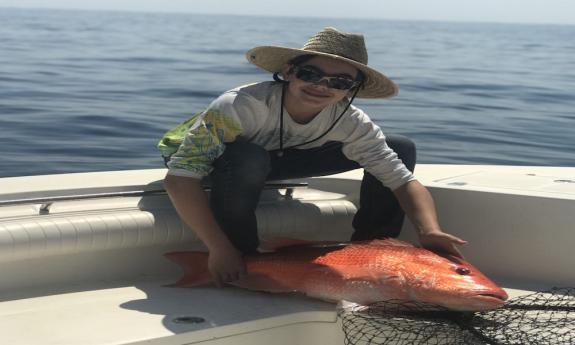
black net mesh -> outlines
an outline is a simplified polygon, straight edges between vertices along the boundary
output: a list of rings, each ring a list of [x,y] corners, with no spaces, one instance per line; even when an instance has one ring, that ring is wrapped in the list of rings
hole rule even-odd
[[[485,312],[455,312],[436,306],[417,302],[391,301],[380,302],[366,307],[360,306],[342,309],[340,316],[342,320],[346,345],[391,344],[395,345],[440,344],[448,344],[533,345],[554,344],[552,345],[575,344],[575,288],[553,288],[552,290],[535,293],[510,300],[505,307]]]

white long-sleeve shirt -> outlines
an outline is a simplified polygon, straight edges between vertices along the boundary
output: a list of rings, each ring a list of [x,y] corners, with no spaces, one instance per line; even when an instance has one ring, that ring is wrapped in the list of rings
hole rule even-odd
[[[242,86],[225,92],[211,103],[207,109],[167,132],[158,145],[164,156],[171,158],[168,164],[169,174],[188,177],[201,178],[209,174],[212,169],[212,163],[224,152],[226,143],[238,140],[254,143],[269,151],[279,149],[280,112],[282,85],[275,82],[263,82]],[[351,105],[333,129],[320,139],[311,143],[296,147],[302,149],[318,147],[330,141],[343,142],[342,151],[346,157],[357,162],[389,188],[394,189],[415,178],[386,143],[384,135],[378,126],[374,124],[362,110]],[[288,148],[315,139],[329,128],[343,111],[349,100],[345,99],[338,103],[325,108],[309,123],[298,125],[284,108],[284,120],[283,147]]]

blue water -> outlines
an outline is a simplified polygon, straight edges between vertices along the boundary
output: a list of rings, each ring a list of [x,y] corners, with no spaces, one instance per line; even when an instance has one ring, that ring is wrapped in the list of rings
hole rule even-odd
[[[32,175],[71,172],[155,168],[164,167],[155,146],[164,131],[206,106],[223,91],[245,83],[270,79],[269,75],[246,62],[244,52],[253,46],[270,44],[299,47],[309,36],[327,26],[365,34],[372,66],[382,71],[400,85],[400,95],[390,100],[357,100],[356,104],[364,109],[385,132],[407,135],[417,143],[419,162],[430,163],[575,166],[575,39],[575,26],[520,25],[294,18],[269,18],[261,17],[7,9],[0,9],[0,176]]]

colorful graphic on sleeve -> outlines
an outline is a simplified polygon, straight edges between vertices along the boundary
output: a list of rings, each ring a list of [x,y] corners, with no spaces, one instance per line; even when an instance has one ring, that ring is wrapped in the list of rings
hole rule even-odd
[[[199,116],[200,116],[204,113],[202,112],[195,114],[187,120],[166,132],[157,144],[157,148],[161,151],[162,156],[166,157],[170,157],[177,151],[179,147],[182,143],[185,135],[190,129],[197,121]]]
[[[204,176],[210,173],[212,169],[212,162],[222,154],[225,148],[224,143],[234,141],[237,136],[241,134],[242,130],[240,123],[233,118],[223,113],[215,111],[208,111],[204,113],[196,114],[186,121],[167,132],[159,142],[158,147],[164,156],[172,156],[168,165],[170,169],[183,169],[189,171],[197,176]]]

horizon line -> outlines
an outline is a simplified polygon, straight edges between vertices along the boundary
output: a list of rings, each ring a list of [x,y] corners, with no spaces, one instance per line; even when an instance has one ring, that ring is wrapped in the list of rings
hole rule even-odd
[[[152,14],[194,15],[222,16],[245,17],[262,17],[285,18],[328,19],[351,20],[388,21],[411,22],[453,23],[456,24],[490,24],[513,25],[533,25],[574,26],[575,23],[562,23],[515,21],[491,21],[471,20],[467,21],[461,20],[440,19],[396,18],[372,17],[352,17],[330,16],[308,16],[304,15],[300,16],[288,15],[264,14],[249,14],[227,13],[203,12],[195,12],[187,10],[183,10],[180,12],[160,10],[117,9],[93,8],[48,7],[35,6],[1,5],[0,9],[39,10],[73,11],[92,12],[108,12]]]

